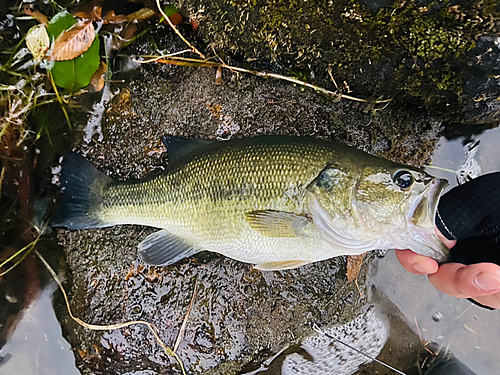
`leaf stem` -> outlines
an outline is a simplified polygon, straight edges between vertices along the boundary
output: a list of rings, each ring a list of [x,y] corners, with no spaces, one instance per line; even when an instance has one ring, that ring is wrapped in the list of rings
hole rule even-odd
[[[48,74],[52,85],[55,92],[57,98],[60,104],[62,110],[67,122],[68,126],[70,130],[72,129],[71,120],[70,122],[69,116],[64,106],[64,102],[58,91],[57,87],[53,78],[52,72],[48,70]]]

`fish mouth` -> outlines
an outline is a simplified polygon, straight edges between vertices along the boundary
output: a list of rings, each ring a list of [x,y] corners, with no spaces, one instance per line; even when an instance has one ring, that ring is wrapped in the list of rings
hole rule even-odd
[[[411,249],[422,255],[429,256],[440,262],[446,261],[450,252],[439,239],[434,232],[438,203],[442,193],[449,183],[447,180],[443,179],[434,178],[429,184],[419,200],[414,203],[414,211],[410,210],[409,215],[407,218],[409,227],[412,227],[413,239],[416,240],[415,248]]]
[[[444,179],[434,178],[429,184],[425,192],[421,196],[421,198],[417,201],[413,210],[410,210],[408,218],[409,223],[422,228],[434,228],[435,224],[435,219],[437,212],[437,208],[441,195],[445,188],[449,185],[448,181]]]

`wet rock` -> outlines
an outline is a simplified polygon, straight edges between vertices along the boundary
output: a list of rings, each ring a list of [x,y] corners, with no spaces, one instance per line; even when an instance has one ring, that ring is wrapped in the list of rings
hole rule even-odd
[[[107,230],[91,230],[60,234],[60,239],[68,251],[68,261],[73,277],[66,285],[71,288],[71,304],[76,315],[93,324],[110,324],[132,320],[144,320],[155,324],[163,340],[168,346],[173,348],[192,299],[193,303],[177,353],[191,373],[235,374],[247,363],[266,355],[272,349],[294,342],[310,333],[312,322],[324,325],[346,321],[358,313],[360,298],[355,294],[352,303],[345,298],[356,289],[342,278],[344,266],[342,259],[321,262],[290,271],[276,272],[263,272],[252,269],[250,265],[212,254],[202,254],[169,267],[145,267],[136,260],[136,244],[147,231],[137,227],[120,227]],[[82,329],[66,317],[64,322],[69,340],[78,351],[82,372],[121,373],[131,369],[151,370],[161,374],[170,367],[176,374],[180,369],[156,343],[150,331],[144,326],[138,325],[118,330],[99,332]]]

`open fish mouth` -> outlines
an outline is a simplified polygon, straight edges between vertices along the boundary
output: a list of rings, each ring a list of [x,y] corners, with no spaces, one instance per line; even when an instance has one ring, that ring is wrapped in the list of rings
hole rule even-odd
[[[435,224],[435,219],[437,211],[437,207],[442,193],[449,183],[448,181],[444,179],[434,178],[427,188],[425,194],[422,194],[421,198],[417,203],[414,210],[410,210],[408,219],[410,223],[418,227],[425,228],[434,228]]]
[[[412,239],[415,241],[412,250],[422,255],[429,256],[439,262],[443,262],[447,260],[449,256],[449,250],[438,238],[434,231],[438,204],[442,193],[449,184],[447,180],[435,178],[430,183],[420,200],[415,203],[415,209],[410,211],[408,217],[408,224]]]

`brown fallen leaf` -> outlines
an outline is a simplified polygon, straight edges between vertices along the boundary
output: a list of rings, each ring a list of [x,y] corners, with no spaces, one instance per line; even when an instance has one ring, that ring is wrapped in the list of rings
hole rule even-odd
[[[222,82],[222,66],[219,66],[217,69],[216,73],[215,84],[220,85]]]
[[[65,31],[55,40],[52,52],[52,60],[59,61],[71,60],[82,54],[88,50],[92,44],[95,38],[95,30],[91,21],[87,21],[85,22],[78,22],[71,28]]]
[[[105,82],[105,80],[104,75],[107,69],[107,65],[105,62],[101,61],[99,66],[92,76],[90,81],[90,85],[93,89],[96,93],[97,92],[103,89]]]
[[[364,260],[366,253],[362,253],[364,254],[356,255],[352,255],[347,257],[347,279],[350,283],[358,279],[357,278]]]
[[[358,281],[358,276],[361,268],[363,264],[363,261],[367,253],[362,253],[364,254],[349,256],[347,258],[347,278],[350,283],[354,281],[357,289],[361,298],[363,298],[363,295],[359,286]]]
[[[173,25],[178,25],[182,24],[183,20],[182,16],[178,13],[174,13],[173,15],[169,16],[169,18]],[[163,22],[168,24],[166,20]]]
[[[193,31],[197,31],[198,27],[199,27],[199,23],[196,19],[192,18],[190,19],[190,23],[192,27]]]
[[[128,15],[124,15],[122,14],[118,15],[112,10],[106,13],[102,18],[103,24],[118,24],[126,22],[137,22],[148,19],[152,17],[156,14],[152,9],[148,8],[143,8]]]
[[[128,16],[128,20],[131,22],[136,22],[151,18],[152,17],[156,14],[155,11],[149,8],[143,8],[129,15]]]
[[[117,24],[122,23],[130,21],[129,20],[127,15],[116,15],[116,14],[113,10],[109,10],[102,18],[102,20],[104,24]]]
[[[44,15],[38,10],[33,9],[33,5],[31,4],[23,7],[23,13],[36,19],[41,24],[48,24],[48,20],[46,16]]]

